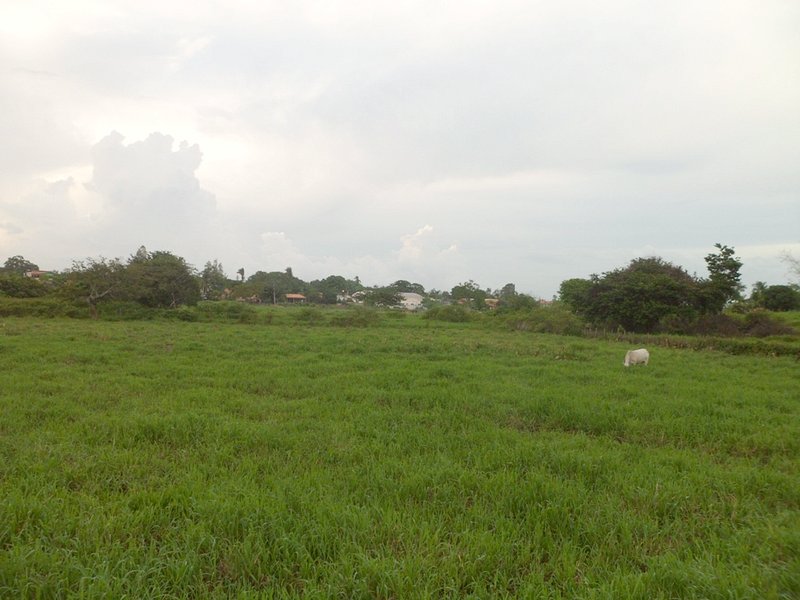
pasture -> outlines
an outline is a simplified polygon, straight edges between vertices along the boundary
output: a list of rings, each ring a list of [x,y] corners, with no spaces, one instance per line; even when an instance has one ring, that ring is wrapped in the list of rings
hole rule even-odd
[[[281,316],[252,324],[181,322],[117,322],[5,318],[0,329],[0,597],[227,598],[800,598],[800,366],[796,359],[653,347],[649,366],[622,367],[626,343],[496,330],[471,323],[457,324],[387,316],[367,327],[344,327]]]

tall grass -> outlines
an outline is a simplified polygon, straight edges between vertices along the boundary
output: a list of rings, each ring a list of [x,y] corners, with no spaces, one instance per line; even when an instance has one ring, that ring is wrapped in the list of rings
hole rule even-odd
[[[487,329],[476,324],[385,318],[369,327],[334,325],[345,311],[319,318],[300,311],[268,312],[276,315],[268,328],[197,322],[113,322],[19,319],[0,320],[0,597],[152,597],[471,598],[500,597],[587,598],[788,598],[800,596],[800,430],[797,362],[789,357],[743,356],[669,348],[654,348],[649,367],[623,368],[624,343]]]

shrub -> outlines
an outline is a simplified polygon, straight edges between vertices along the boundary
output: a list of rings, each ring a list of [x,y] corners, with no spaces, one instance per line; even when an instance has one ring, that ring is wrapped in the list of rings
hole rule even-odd
[[[729,337],[737,336],[742,334],[742,328],[739,320],[728,315],[720,314],[718,315],[704,315],[698,318],[688,329],[685,333],[696,335],[703,335]]]
[[[585,327],[583,320],[563,306],[550,306],[546,307],[538,307],[523,311],[518,311],[502,315],[501,320],[512,329],[537,333],[547,333],[578,336],[583,334]]]
[[[788,311],[800,309],[800,291],[786,285],[774,285],[766,288],[763,293],[763,304],[764,308],[775,311]]]
[[[256,322],[258,318],[258,311],[254,306],[241,302],[211,301],[199,302],[196,310],[201,319],[213,322],[227,322],[250,323]]]
[[[293,315],[295,321],[308,325],[320,325],[326,322],[325,316],[320,309],[309,307],[305,307],[296,311]]]
[[[48,318],[61,317],[86,318],[90,315],[85,305],[78,305],[54,298],[8,298],[0,297],[0,317],[43,317]]]
[[[472,320],[472,315],[470,310],[466,307],[462,305],[452,304],[454,305],[445,305],[435,306],[428,310],[423,316],[423,318],[449,322],[467,322]]]
[[[744,318],[744,331],[748,336],[759,337],[786,335],[791,335],[797,332],[792,327],[773,318],[767,313],[763,311],[758,310],[748,313]]]
[[[48,287],[43,283],[37,280],[16,274],[0,273],[0,296],[7,296],[17,298],[35,298],[45,296],[48,292]]]
[[[361,327],[374,326],[380,324],[381,320],[381,316],[377,310],[359,306],[355,306],[347,309],[333,319],[331,323],[336,326],[349,327]]]

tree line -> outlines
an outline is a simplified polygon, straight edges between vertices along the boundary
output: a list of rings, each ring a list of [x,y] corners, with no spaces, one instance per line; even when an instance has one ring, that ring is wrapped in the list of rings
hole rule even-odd
[[[38,265],[18,255],[8,258],[0,271],[0,296],[23,298],[50,295],[67,300],[85,302],[92,316],[97,317],[99,304],[115,301],[134,302],[148,308],[171,308],[196,305],[199,300],[240,300],[271,304],[281,304],[288,294],[302,294],[311,303],[334,304],[357,295],[361,302],[377,306],[397,306],[404,291],[421,294],[427,303],[456,303],[474,310],[525,311],[540,307],[540,301],[529,295],[517,292],[512,282],[496,290],[482,287],[471,279],[445,291],[432,289],[428,291],[419,283],[399,280],[387,286],[365,286],[357,276],[351,280],[338,274],[307,282],[295,276],[290,266],[283,271],[258,271],[247,277],[241,267],[231,279],[217,260],[208,261],[202,270],[197,270],[183,258],[167,251],[151,252],[142,246],[127,259],[88,258],[74,263],[64,272],[40,273]],[[704,277],[690,274],[683,268],[657,257],[635,258],[626,266],[584,279],[575,278],[562,281],[557,301],[592,325],[640,332],[689,331],[702,319],[716,315],[733,306],[742,311],[758,308],[773,310],[800,310],[800,287],[796,285],[767,285],[761,281],[755,284],[748,299],[743,296],[744,289],[740,281],[741,260],[735,256],[735,249],[718,243],[705,258],[708,274]],[[800,277],[798,262],[787,254],[784,258],[796,275]]]

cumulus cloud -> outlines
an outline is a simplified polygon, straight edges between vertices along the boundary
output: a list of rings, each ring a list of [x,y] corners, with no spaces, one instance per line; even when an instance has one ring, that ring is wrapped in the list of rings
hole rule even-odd
[[[450,288],[462,274],[464,266],[456,244],[441,247],[433,236],[434,228],[428,224],[413,233],[401,235],[395,242],[395,249],[384,254],[365,254],[344,259],[327,255],[316,255],[303,251],[285,232],[266,232],[261,234],[262,252],[259,264],[269,265],[261,270],[282,270],[291,266],[295,275],[308,280],[335,274],[351,277],[358,275],[368,284],[385,285],[400,279],[416,281],[428,287]]]
[[[198,146],[181,142],[175,150],[172,136],[154,132],[144,140],[125,144],[122,134],[113,132],[92,147],[93,175],[86,187],[102,199],[101,228],[113,233],[117,243],[133,247],[142,244],[180,251],[195,249],[212,231],[215,206],[214,195],[202,188],[195,173],[200,165],[202,155]]]
[[[800,136],[799,40],[791,26],[800,18],[800,4],[778,0],[736,2],[679,0],[661,5],[612,0],[461,2],[372,2],[368,11],[346,2],[173,3],[76,1],[67,8],[42,0],[0,6],[0,191],[0,251],[30,254],[39,264],[89,254],[126,255],[140,245],[177,251],[196,264],[212,258],[253,271],[292,268],[306,278],[338,273],[380,283],[404,278],[444,289],[469,278],[492,289],[513,281],[521,291],[550,296],[562,279],[612,269],[647,251],[699,271],[716,241],[740,248],[747,279],[772,279],[782,249],[796,244],[800,207],[800,171],[796,167]]]
[[[2,209],[8,219],[3,229],[10,235],[3,245],[27,248],[33,246],[40,262],[49,261],[54,267],[67,265],[73,259],[88,255],[126,256],[142,244],[152,248],[199,255],[204,247],[212,246],[217,234],[214,195],[202,188],[196,175],[202,156],[198,146],[182,142],[175,149],[173,137],[155,132],[144,140],[126,144],[121,133],[111,133],[91,147],[91,180],[82,183],[71,177],[50,181],[41,178],[30,182],[25,192],[17,201],[4,203]]]

